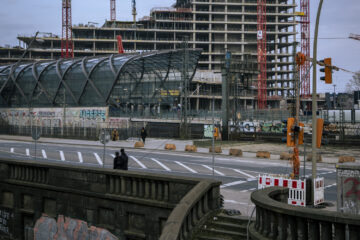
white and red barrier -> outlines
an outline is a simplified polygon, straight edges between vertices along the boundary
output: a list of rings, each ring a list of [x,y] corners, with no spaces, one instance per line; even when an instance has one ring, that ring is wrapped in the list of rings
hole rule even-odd
[[[258,189],[262,189],[262,188],[275,186],[292,188],[293,189],[305,189],[305,181],[303,180],[298,180],[285,178],[281,177],[277,177],[266,175],[262,176],[259,176],[258,181]]]
[[[316,205],[320,204],[324,202],[324,179],[323,177],[321,178],[316,178],[314,182],[313,181],[314,197],[314,205]]]
[[[306,190],[305,192],[306,187],[303,189],[291,189],[290,187],[289,191],[288,204],[292,205],[301,206],[306,206]]]
[[[258,189],[262,189],[263,188],[276,186],[289,188],[289,191],[288,204],[299,206],[306,206],[306,181],[304,180],[298,180],[275,176],[265,175],[263,176],[259,176],[258,179]]]

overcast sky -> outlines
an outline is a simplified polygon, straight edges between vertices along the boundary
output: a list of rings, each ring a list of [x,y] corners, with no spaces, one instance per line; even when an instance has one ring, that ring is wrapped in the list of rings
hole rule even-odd
[[[327,57],[331,57],[334,65],[353,71],[360,71],[360,41],[356,41],[348,38],[350,33],[360,34],[360,0],[345,0],[341,1],[331,0],[324,0],[320,21],[318,47],[318,60]],[[33,35],[36,31],[45,32],[51,32],[61,36],[61,0],[37,0],[33,1],[25,0],[1,0],[0,17],[0,45],[9,44],[12,46],[18,45],[17,38],[18,34],[24,35]],[[110,0],[72,0],[72,23],[75,24],[92,22],[96,22],[101,25],[105,20],[110,18]],[[170,7],[176,0],[137,0],[137,6],[138,18],[149,14],[152,7]],[[118,20],[132,20],[131,9],[131,0],[117,0],[117,8],[116,15]],[[348,80],[352,78],[352,74],[341,72],[335,72],[333,75],[333,83],[336,84],[336,92],[345,90],[345,85]],[[313,37],[314,29],[314,24],[319,0],[310,0],[311,37]],[[318,80],[318,92],[324,92],[333,91],[333,85],[327,85]]]

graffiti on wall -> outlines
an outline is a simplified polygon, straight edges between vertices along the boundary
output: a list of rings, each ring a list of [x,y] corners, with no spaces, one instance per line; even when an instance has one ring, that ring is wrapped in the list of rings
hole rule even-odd
[[[351,169],[338,169],[337,175],[340,182],[341,195],[341,199],[339,208],[341,212],[353,214],[360,214],[360,172],[359,170]]]
[[[93,108],[89,107],[90,108],[36,108],[28,109],[30,108],[8,109],[0,109],[0,115],[1,119],[11,125],[22,126],[38,125],[46,127],[61,127],[64,123],[68,127],[77,126],[92,127],[100,123],[105,122],[108,116],[108,108],[106,107]]]
[[[126,118],[117,118],[113,117],[115,118],[109,118],[109,128],[128,128],[129,123],[127,122],[130,121]]]
[[[11,232],[11,226],[13,225],[13,221],[14,215],[11,211],[10,209],[4,208],[0,208],[0,231],[1,235],[6,235],[11,237],[12,236]]]
[[[106,111],[101,109],[81,109],[80,112],[80,118],[87,119],[100,119],[104,121],[105,121],[106,117]]]

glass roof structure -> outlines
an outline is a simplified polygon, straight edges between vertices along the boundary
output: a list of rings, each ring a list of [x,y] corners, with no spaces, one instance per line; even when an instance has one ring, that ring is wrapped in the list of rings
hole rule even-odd
[[[201,50],[197,49],[179,50],[172,50],[141,53],[125,54],[67,59],[26,63],[18,63],[4,66],[0,66],[0,107],[54,107],[113,106],[120,107],[125,104],[150,104],[159,102],[172,104],[175,98],[179,97],[184,78],[190,82],[195,73]]]

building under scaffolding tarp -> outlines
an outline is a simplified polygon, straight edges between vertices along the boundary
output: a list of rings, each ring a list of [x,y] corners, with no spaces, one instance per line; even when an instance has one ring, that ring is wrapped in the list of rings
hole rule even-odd
[[[72,107],[110,106],[123,112],[151,109],[161,104],[161,108],[171,108],[179,104],[184,80],[191,81],[194,75],[201,50],[197,49],[168,50],[142,53],[77,58],[14,64],[0,67],[0,107],[7,108]]]

